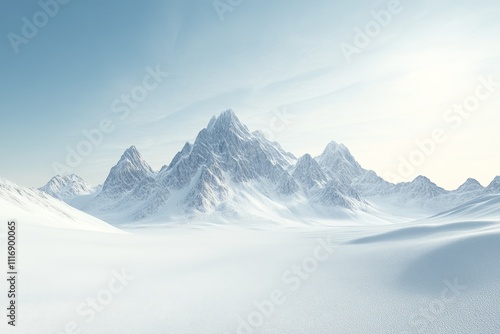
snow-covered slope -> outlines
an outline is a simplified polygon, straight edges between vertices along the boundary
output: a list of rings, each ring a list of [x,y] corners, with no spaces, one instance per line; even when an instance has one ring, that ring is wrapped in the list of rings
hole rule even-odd
[[[22,316],[15,330],[11,330],[5,321],[0,323],[0,333],[64,333],[70,324],[77,332],[93,334],[123,333],[146,334],[154,333],[203,334],[243,333],[394,334],[427,333],[432,334],[499,333],[500,268],[498,264],[500,233],[499,223],[450,221],[433,223],[425,222],[376,226],[319,228],[315,227],[250,229],[216,227],[203,224],[177,226],[169,229],[141,229],[129,235],[78,233],[68,230],[39,231],[21,230],[21,249],[19,261],[22,267],[19,301]],[[94,311],[89,299],[97,300],[100,310],[93,318],[78,310]],[[118,288],[108,298],[104,298],[110,286]],[[7,292],[6,282],[0,283],[0,288]]]
[[[449,220],[452,219],[456,220],[460,219],[477,220],[496,220],[500,221],[500,194],[494,194],[490,195],[486,195],[479,197],[446,211],[440,213],[432,217],[432,219],[445,219]]]
[[[4,179],[0,179],[0,196],[1,220],[6,221],[10,219],[18,220],[21,225],[26,224],[56,228],[108,232],[119,232],[119,230],[96,218],[76,209],[61,201],[39,190],[22,187]]]

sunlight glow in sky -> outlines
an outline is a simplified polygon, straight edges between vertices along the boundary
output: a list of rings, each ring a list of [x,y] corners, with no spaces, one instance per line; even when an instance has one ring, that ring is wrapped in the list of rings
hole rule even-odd
[[[2,3],[0,26],[3,37],[1,50],[0,155],[4,160],[0,168],[0,177],[28,186],[42,186],[54,175],[53,161],[64,162],[68,146],[74,148],[85,138],[81,131],[97,128],[103,119],[112,119],[114,127],[73,171],[94,185],[101,183],[126,148],[134,144],[156,170],[169,163],[186,141],[192,141],[213,116],[231,107],[250,130],[269,129],[279,109],[293,115],[288,125],[271,134],[284,148],[297,156],[307,153],[318,155],[331,140],[344,143],[363,167],[374,170],[381,176],[398,172],[401,157],[407,159],[418,146],[414,143],[432,137],[433,129],[440,128],[446,132],[446,141],[438,144],[419,166],[398,181],[409,181],[421,173],[442,187],[453,190],[471,176],[486,186],[500,171],[500,86],[456,127],[444,119],[448,109],[474,95],[481,78],[490,78],[500,83],[500,2],[492,0],[464,1],[400,1],[401,11],[348,62],[339,46],[343,43],[353,44],[358,28],[362,30],[374,19],[372,11],[386,10],[392,1],[278,1],[245,0],[220,17],[212,1],[90,1],[72,1],[65,5],[15,54],[8,37],[9,33],[22,34],[23,17],[31,18],[41,8],[37,1]],[[157,66],[169,74],[122,119],[113,110],[113,103],[143,84],[144,77]]]

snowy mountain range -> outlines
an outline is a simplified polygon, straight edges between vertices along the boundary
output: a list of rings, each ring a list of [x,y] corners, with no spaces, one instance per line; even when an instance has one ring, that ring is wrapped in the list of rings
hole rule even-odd
[[[489,186],[484,189],[475,179],[469,179],[455,191],[448,191],[438,186],[424,176],[420,176],[409,182],[393,184],[384,180],[373,171],[364,169],[356,160],[345,146],[332,141],[326,147],[322,154],[316,157],[307,154],[299,158],[283,150],[278,143],[267,140],[261,131],[251,132],[237,117],[232,110],[228,110],[211,119],[207,127],[200,131],[194,143],[186,143],[169,164],[162,167],[160,171],[154,171],[142,157],[135,146],[128,148],[111,170],[102,187],[93,188],[76,175],[56,176],[39,189],[94,216],[116,224],[140,221],[189,221],[193,219],[212,221],[234,221],[241,217],[279,221],[289,220],[302,221],[321,219],[343,218],[369,214],[375,215],[386,210],[398,207],[414,213],[416,217],[433,215],[456,207],[481,196],[500,193],[500,177],[495,178]]]

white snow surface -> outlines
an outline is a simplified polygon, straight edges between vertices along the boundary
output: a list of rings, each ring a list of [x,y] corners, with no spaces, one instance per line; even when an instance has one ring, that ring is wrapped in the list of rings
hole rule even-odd
[[[467,333],[498,334],[500,330],[498,307],[500,300],[500,224],[497,215],[496,220],[449,220],[379,225],[367,221],[365,226],[342,224],[332,221],[330,226],[271,227],[267,224],[255,225],[250,228],[194,223],[171,228],[157,227],[129,229],[127,234],[119,234],[62,229],[39,224],[27,217],[19,218],[19,322],[14,331],[3,320],[0,324],[0,333],[63,333],[68,326],[74,326],[84,334],[128,334],[171,333],[182,334],[267,333],[322,333],[326,334],[363,333],[397,334],[404,333],[423,333],[444,334]],[[115,272],[123,272],[132,278],[118,293],[107,293]],[[91,319],[87,302],[93,299],[105,301]],[[280,295],[280,303],[268,303],[276,292]],[[0,291],[7,291],[6,280],[0,280]],[[258,324],[245,331],[242,322]],[[5,242],[6,232],[4,228],[0,234],[1,244]],[[301,274],[292,272],[297,265]]]
[[[38,190],[21,187],[5,180],[0,180],[0,212],[2,221],[16,219],[19,227],[19,269],[18,326],[14,329],[0,321],[0,333],[52,333],[126,334],[173,333],[180,334],[277,333],[318,334],[373,333],[387,334],[416,333],[447,334],[465,333],[500,334],[500,176],[484,187],[471,178],[455,191],[444,190],[422,175],[407,183],[391,184],[358,164],[344,145],[331,142],[320,157],[304,156],[298,159],[267,140],[258,132],[251,132],[229,111],[212,119],[193,144],[187,143],[169,164],[156,173],[144,161],[135,147],[128,148],[101,188],[74,196],[68,201],[73,207]],[[0,248],[5,249],[7,230],[0,230]],[[73,193],[65,186],[57,188],[54,194]],[[0,291],[7,291],[7,280],[0,280]],[[73,208],[78,207],[105,220],[100,220]],[[130,277],[124,283],[115,278]],[[6,305],[5,293],[0,302]]]

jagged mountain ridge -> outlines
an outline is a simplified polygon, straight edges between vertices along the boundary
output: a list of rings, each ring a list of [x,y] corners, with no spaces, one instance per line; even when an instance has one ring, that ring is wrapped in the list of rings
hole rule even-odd
[[[367,205],[354,189],[328,177],[322,170],[315,159],[309,156],[298,159],[291,154],[284,151],[278,143],[268,141],[260,131],[251,132],[240,121],[233,111],[229,110],[212,118],[205,129],[201,130],[193,143],[187,143],[174,157],[171,162],[156,173],[151,168],[144,160],[135,147],[128,148],[118,162],[111,170],[100,191],[93,200],[80,208],[99,217],[105,218],[120,212],[131,220],[147,219],[155,215],[176,216],[212,213],[238,215],[251,211],[265,216],[265,207],[274,206],[297,211],[297,206],[311,208],[318,206],[341,208],[349,210]],[[301,167],[303,163],[314,166],[319,182],[308,181],[308,166]],[[292,208],[289,203],[294,201],[298,204]],[[259,212],[258,207],[264,209]]]
[[[78,208],[104,219],[118,215],[122,221],[148,220],[152,217],[176,218],[210,214],[238,216],[247,211],[266,216],[265,207],[275,207],[286,213],[292,213],[298,216],[328,208],[340,209],[352,214],[359,210],[370,211],[371,204],[388,203],[395,206],[410,205],[423,208],[433,214],[446,210],[475,198],[484,192],[500,194],[500,177],[484,188],[475,180],[469,179],[455,191],[446,191],[421,175],[411,182],[393,184],[384,180],[373,171],[364,169],[342,143],[330,142],[320,156],[314,158],[307,154],[298,159],[290,153],[284,151],[278,143],[268,141],[260,131],[250,132],[231,109],[212,118],[205,129],[201,130],[193,143],[186,143],[169,164],[154,172],[134,146],[126,150],[116,165],[112,168],[101,189],[96,191],[92,200]]]

